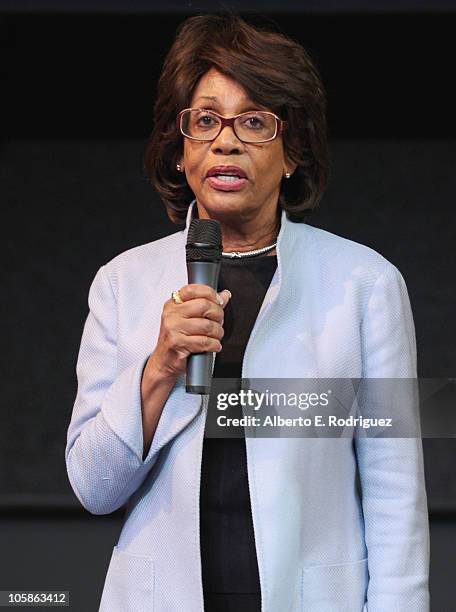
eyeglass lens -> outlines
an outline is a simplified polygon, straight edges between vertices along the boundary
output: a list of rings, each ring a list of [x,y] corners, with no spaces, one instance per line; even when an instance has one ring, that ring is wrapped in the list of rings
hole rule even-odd
[[[257,142],[271,139],[275,136],[277,127],[275,116],[261,111],[245,112],[234,120],[234,130],[238,138],[245,142]],[[203,140],[211,140],[217,137],[219,133],[221,125],[220,117],[209,111],[203,111],[195,109],[191,109],[183,113],[181,125],[183,133],[192,138]]]

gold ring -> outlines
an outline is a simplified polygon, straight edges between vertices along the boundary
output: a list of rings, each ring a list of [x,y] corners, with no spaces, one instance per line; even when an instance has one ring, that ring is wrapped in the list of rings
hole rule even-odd
[[[184,303],[179,292],[179,290],[173,290],[171,296],[175,304],[180,304]]]

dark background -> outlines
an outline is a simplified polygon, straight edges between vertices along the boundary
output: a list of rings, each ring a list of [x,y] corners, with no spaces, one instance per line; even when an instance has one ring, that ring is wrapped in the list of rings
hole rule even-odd
[[[75,364],[87,308],[88,289],[97,269],[117,253],[180,229],[168,222],[163,206],[145,178],[142,157],[152,121],[155,84],[177,25],[189,14],[220,5],[177,1],[161,6],[148,2],[0,2],[0,71],[1,87],[0,194],[3,234],[3,324],[2,403],[0,417],[0,536],[2,589],[71,589],[74,610],[96,610],[109,557],[122,521],[122,513],[96,518],[83,510],[68,485],[64,460],[66,433],[76,392]],[[320,208],[308,222],[376,249],[399,268],[406,280],[415,317],[420,377],[454,377],[456,371],[454,303],[455,215],[454,211],[456,142],[454,76],[456,12],[455,2],[275,2],[247,3],[264,14],[248,16],[256,23],[269,22],[304,44],[321,70],[329,98],[328,116],[332,164],[331,183]],[[431,568],[433,611],[448,610],[456,592],[449,575],[455,562],[456,506],[455,443],[452,439],[424,440],[432,536]]]

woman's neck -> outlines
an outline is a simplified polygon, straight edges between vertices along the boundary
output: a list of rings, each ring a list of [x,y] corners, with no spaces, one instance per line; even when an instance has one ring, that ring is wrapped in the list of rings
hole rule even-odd
[[[243,231],[242,233],[238,231],[229,231],[226,227],[222,226],[223,245],[223,250],[226,252],[238,251],[239,252],[252,251],[270,245],[276,241],[280,227],[276,223],[275,225],[268,228],[259,228],[258,231],[254,232]]]
[[[278,210],[276,215],[268,220],[261,219],[261,224],[257,217],[247,220],[243,220],[240,222],[238,217],[234,220],[226,219],[218,219],[221,225],[222,230],[223,252],[242,252],[255,250],[270,245],[276,241],[280,230],[280,224],[281,218]],[[275,250],[267,254],[271,255],[275,254]],[[205,216],[202,218],[209,218]]]

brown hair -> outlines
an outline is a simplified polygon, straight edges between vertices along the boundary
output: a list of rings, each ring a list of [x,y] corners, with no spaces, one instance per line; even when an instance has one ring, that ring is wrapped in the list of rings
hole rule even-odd
[[[303,220],[306,211],[317,205],[325,189],[328,178],[328,156],[326,132],[326,97],[319,73],[303,47],[283,34],[254,27],[236,15],[198,15],[188,19],[180,26],[173,44],[165,60],[157,90],[157,97],[154,109],[154,127],[148,143],[145,158],[146,173],[167,207],[168,216],[176,223],[184,222],[189,205],[194,196],[183,174],[175,169],[182,152],[182,136],[176,127],[176,117],[179,111],[190,106],[193,91],[201,77],[212,68],[237,81],[255,103],[269,108],[290,125],[283,135],[284,148],[290,160],[296,163],[297,167],[291,178],[282,180],[279,199],[280,206],[286,210],[290,219],[298,222]]]

